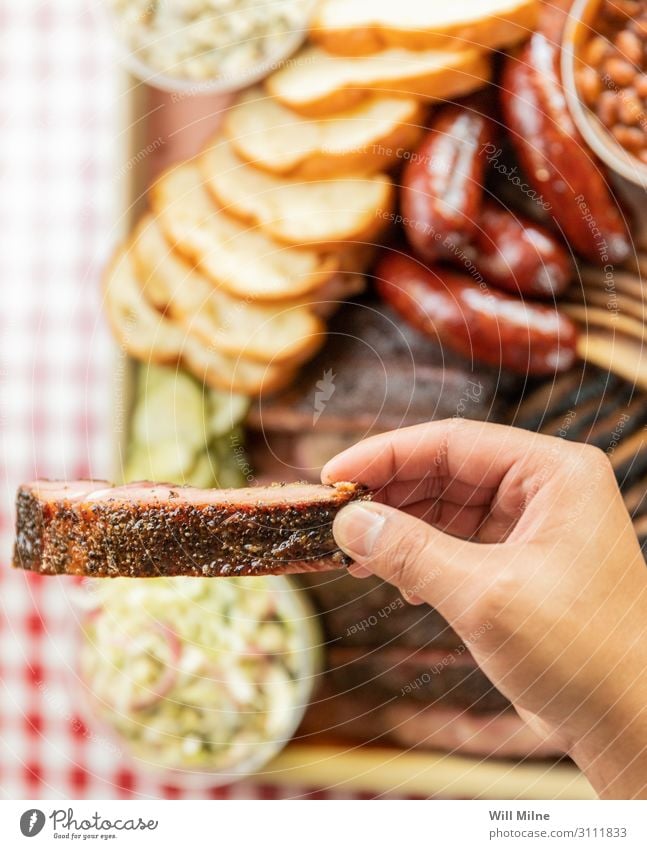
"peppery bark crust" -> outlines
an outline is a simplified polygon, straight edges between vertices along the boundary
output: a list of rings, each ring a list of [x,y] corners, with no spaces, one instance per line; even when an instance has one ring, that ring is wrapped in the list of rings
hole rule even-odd
[[[299,483],[229,490],[198,490],[144,482],[116,488],[104,481],[80,481],[69,484],[41,481],[20,486],[17,496],[17,529],[13,566],[45,574],[70,574],[96,577],[225,576],[280,574],[329,570],[348,565],[351,560],[337,548],[332,533],[332,522],[338,510],[350,501],[370,498],[370,494],[360,485],[344,483],[329,487]]]

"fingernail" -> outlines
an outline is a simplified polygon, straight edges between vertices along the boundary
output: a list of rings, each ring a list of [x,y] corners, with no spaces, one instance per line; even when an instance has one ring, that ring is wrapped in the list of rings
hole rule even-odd
[[[373,576],[374,573],[366,567],[357,563],[353,563],[348,567],[348,571],[351,576],[358,579],[364,579]]]
[[[426,603],[423,599],[418,596],[414,594],[409,594],[405,592],[403,595],[404,600],[409,604],[413,606],[418,606],[422,605]]]
[[[336,516],[333,526],[333,533],[336,541],[342,550],[352,557],[362,559],[369,557],[382,530],[386,518],[378,512],[365,505],[359,504],[350,504],[342,509]]]

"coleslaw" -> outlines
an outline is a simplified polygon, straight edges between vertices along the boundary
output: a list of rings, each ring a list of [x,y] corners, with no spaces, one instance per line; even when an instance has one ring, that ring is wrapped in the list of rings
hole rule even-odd
[[[318,668],[316,617],[287,578],[248,577],[223,579],[119,579],[93,582],[84,619],[79,671],[96,713],[116,731],[129,751],[145,764],[177,770],[226,771],[230,776],[257,770],[291,738],[306,707]]]

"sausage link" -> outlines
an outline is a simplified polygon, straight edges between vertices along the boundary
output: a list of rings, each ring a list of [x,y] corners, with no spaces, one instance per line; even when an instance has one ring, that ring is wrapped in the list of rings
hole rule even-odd
[[[407,237],[412,247],[427,261],[447,258],[467,245],[475,231],[481,207],[486,159],[484,148],[494,139],[494,127],[489,118],[479,112],[479,100],[471,100],[463,105],[451,104],[442,108],[437,115],[429,132],[404,169],[402,181],[401,206]]]
[[[573,275],[573,266],[568,252],[555,235],[526,217],[512,213],[496,203],[486,202],[482,210],[478,228],[473,240],[473,263],[481,275],[491,284],[506,291],[531,297],[550,297],[560,294],[568,287]]]
[[[539,23],[540,29],[532,35],[517,57],[509,56],[504,63],[501,81],[501,101],[504,118],[517,154],[529,182],[551,206],[550,213],[574,249],[589,260],[601,265],[623,261],[630,253],[631,241],[623,215],[607,184],[602,165],[586,145],[570,115],[561,82],[559,66],[561,33],[564,17],[560,10],[545,6]]]
[[[439,266],[428,269],[414,259],[394,252],[384,254],[375,271],[378,294],[411,325],[440,343],[469,358],[522,374],[547,375],[568,369],[576,359],[577,328],[572,321],[552,307],[528,302],[478,285],[467,275]]]

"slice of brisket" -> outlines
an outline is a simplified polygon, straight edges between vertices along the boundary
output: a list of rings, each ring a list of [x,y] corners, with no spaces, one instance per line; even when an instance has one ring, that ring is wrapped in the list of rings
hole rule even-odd
[[[517,758],[530,759],[559,757],[563,754],[551,740],[542,739],[510,708],[500,711],[477,713],[471,710],[441,703],[431,706],[404,699],[379,700],[375,698],[365,699],[353,692],[338,694],[333,689],[324,687],[319,690],[318,697],[310,704],[296,738],[307,743],[313,740],[337,741],[347,744],[390,744],[407,749],[436,750],[469,756],[493,758]]]
[[[380,647],[398,646],[412,648],[422,648],[431,647],[450,651],[461,650],[462,641],[439,612],[427,605],[410,605],[405,602],[398,589],[376,577],[372,577],[359,581],[344,570],[322,574],[312,573],[300,576],[299,581],[308,591],[320,615],[327,640],[331,647],[342,646],[366,647],[372,649]]]
[[[71,482],[39,481],[20,486],[17,496],[17,531],[13,566],[46,574],[72,574],[99,577],[212,576],[278,574],[334,569],[351,562],[337,547],[332,536],[332,522],[339,509],[352,500],[369,497],[364,488],[344,482],[331,487],[298,483],[225,490],[206,490],[144,482],[115,486],[105,481],[84,480]]]
[[[480,669],[464,645],[451,651],[430,647],[414,650],[392,644],[371,650],[341,646],[329,647],[327,678],[335,692],[350,694],[361,699],[376,699],[381,702],[404,698],[427,706],[442,705],[465,709],[480,713],[503,710],[510,706],[508,699],[499,692]]]
[[[352,434],[355,439],[374,433],[457,415],[478,420],[501,418],[504,398],[514,390],[517,380],[490,368],[477,365],[444,349],[404,323],[386,306],[370,298],[353,303],[348,303],[333,317],[328,330],[326,343],[317,356],[306,365],[291,388],[277,395],[261,399],[251,407],[247,422],[248,427],[262,434],[287,433],[298,436],[317,434]]]

